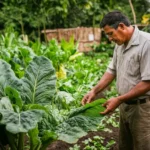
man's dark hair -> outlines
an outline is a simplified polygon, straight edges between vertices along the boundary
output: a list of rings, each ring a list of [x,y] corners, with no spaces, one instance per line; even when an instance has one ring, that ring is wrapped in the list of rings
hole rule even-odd
[[[123,23],[127,26],[130,26],[131,24],[127,17],[125,15],[118,11],[112,11],[114,12],[110,12],[104,16],[100,24],[100,27],[103,28],[107,25],[108,25],[116,29],[118,28],[119,23]]]

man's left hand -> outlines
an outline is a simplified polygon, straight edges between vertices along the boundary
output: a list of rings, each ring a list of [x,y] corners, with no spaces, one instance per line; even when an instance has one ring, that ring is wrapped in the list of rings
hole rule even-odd
[[[116,98],[112,98],[108,100],[106,100],[108,101],[104,103],[103,106],[106,107],[105,111],[99,113],[102,114],[107,114],[114,111],[121,103],[122,102],[118,99],[120,98],[114,97]]]

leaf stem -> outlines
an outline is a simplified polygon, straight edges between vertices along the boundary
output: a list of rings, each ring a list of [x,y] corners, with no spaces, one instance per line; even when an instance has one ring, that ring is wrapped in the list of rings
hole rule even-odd
[[[24,150],[24,133],[19,133],[18,146],[17,150],[18,149],[19,150]]]

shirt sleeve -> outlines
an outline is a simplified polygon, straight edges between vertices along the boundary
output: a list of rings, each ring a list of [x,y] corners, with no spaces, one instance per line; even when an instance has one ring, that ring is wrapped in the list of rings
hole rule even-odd
[[[107,68],[106,72],[107,72],[111,74],[116,75],[116,67],[117,61],[116,52],[116,48],[115,46],[113,57]]]
[[[146,41],[142,50],[140,64],[141,79],[143,81],[147,80],[150,80],[150,41]]]

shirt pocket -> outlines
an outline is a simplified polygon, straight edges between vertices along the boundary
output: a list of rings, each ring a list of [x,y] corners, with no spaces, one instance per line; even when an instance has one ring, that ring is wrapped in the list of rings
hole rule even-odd
[[[140,66],[138,61],[134,60],[134,58],[131,58],[131,59],[127,61],[127,68],[126,66],[127,70],[127,72],[126,70],[127,74],[129,74],[131,76],[138,76],[136,75],[140,74]]]

